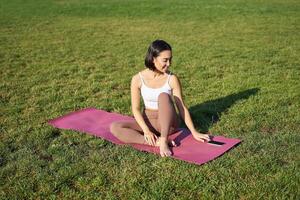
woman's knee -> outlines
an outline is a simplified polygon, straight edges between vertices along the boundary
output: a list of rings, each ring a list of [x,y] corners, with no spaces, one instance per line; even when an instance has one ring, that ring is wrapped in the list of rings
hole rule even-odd
[[[169,101],[171,96],[167,93],[163,92],[164,93],[159,94],[158,99],[158,101]]]
[[[116,135],[118,132],[119,134],[119,132],[122,127],[122,122],[114,122],[110,124],[110,132],[114,135]]]

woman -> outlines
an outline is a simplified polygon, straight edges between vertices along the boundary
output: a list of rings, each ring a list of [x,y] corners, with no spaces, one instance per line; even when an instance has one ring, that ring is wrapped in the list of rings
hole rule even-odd
[[[205,141],[209,141],[209,135],[200,133],[195,129],[188,110],[185,105],[182,98],[182,92],[180,82],[177,76],[171,73],[169,69],[172,59],[172,50],[170,45],[166,42],[162,40],[157,40],[152,42],[148,49],[145,60],[145,66],[148,67],[132,77],[131,83],[131,98],[132,110],[135,120],[130,122],[116,122],[112,123],[110,129],[113,135],[123,142],[128,143],[148,144],[154,146],[159,146],[161,157],[169,156],[172,154],[168,145],[175,145],[174,141],[168,141],[168,135],[172,134],[179,126],[179,119],[174,107],[173,98],[178,109],[180,115],[196,140],[204,142]],[[140,108],[140,97],[142,96],[145,107],[142,114]]]

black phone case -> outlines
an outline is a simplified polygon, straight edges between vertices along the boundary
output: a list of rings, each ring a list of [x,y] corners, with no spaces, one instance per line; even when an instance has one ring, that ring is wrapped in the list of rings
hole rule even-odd
[[[220,146],[225,144],[226,143],[216,141],[212,141],[212,140],[207,143]]]

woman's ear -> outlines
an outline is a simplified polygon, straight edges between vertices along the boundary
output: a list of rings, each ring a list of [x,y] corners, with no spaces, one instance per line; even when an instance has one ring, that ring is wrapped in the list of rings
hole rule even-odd
[[[157,58],[155,57],[154,56],[152,61],[155,67],[155,65],[156,61],[157,63]]]

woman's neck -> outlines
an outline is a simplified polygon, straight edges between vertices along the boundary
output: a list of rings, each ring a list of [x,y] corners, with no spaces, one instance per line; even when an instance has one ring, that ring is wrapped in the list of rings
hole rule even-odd
[[[152,77],[155,78],[159,77],[164,75],[164,73],[159,71],[155,69],[156,70],[152,70],[148,69],[148,71],[150,71]]]

